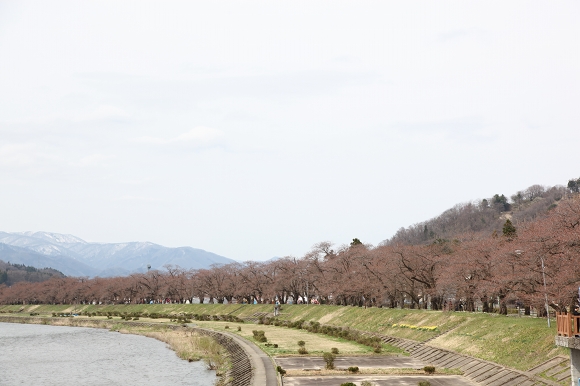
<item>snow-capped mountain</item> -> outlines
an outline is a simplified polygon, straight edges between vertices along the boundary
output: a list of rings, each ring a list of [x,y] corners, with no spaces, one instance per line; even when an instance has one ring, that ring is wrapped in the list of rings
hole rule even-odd
[[[235,261],[225,257],[199,249],[188,247],[170,248],[149,242],[108,243],[89,243],[75,236],[46,232],[20,232],[16,233],[0,232],[0,247],[3,243],[7,248],[0,248],[0,260],[33,266],[38,268],[51,267],[71,276],[102,276],[100,277],[127,275],[133,272],[146,272],[148,264],[153,269],[161,269],[166,265],[173,265],[188,269],[195,269],[208,268],[214,264],[227,264]]]

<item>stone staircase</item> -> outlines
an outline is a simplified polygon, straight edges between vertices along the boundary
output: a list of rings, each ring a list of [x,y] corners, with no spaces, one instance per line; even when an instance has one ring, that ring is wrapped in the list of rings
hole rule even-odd
[[[261,317],[273,317],[273,313],[271,313],[257,312],[248,317],[243,318],[244,321],[246,322],[258,324]]]

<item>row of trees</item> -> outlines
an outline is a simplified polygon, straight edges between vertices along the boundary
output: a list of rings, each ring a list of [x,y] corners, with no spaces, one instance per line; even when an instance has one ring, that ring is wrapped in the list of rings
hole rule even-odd
[[[272,302],[277,298],[282,304],[291,299],[341,305],[398,307],[403,306],[441,309],[450,302],[461,303],[463,309],[473,311],[477,303],[486,311],[491,311],[494,303],[499,302],[501,313],[507,313],[507,301],[517,301],[524,307],[534,306],[542,310],[546,294],[552,309],[563,310],[577,301],[580,272],[580,196],[560,200],[558,205],[536,220],[529,222],[505,222],[503,232],[485,233],[468,233],[452,239],[440,239],[421,245],[387,243],[376,247],[365,245],[356,239],[350,244],[336,248],[329,242],[319,243],[301,258],[288,257],[272,261],[222,265],[207,269],[189,271],[169,266],[163,271],[153,270],[147,273],[115,278],[59,278],[40,283],[18,283],[10,287],[0,286],[0,302],[5,304],[42,303],[135,303],[166,300],[182,302],[193,297],[207,298],[214,302]]]

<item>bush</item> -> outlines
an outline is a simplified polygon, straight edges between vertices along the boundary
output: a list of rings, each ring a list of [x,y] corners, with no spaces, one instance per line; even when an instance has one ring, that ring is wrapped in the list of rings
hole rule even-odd
[[[431,386],[430,382],[428,381],[420,381],[418,384],[418,386]]]
[[[228,329],[230,328],[229,325],[227,325],[223,328]]]
[[[326,363],[326,369],[334,369],[334,365],[335,355],[332,353],[325,352],[323,355],[323,358]]]
[[[301,347],[298,349],[298,353],[302,355],[308,354],[308,352],[305,347]]]
[[[373,351],[376,353],[381,353],[382,349],[381,346],[377,345],[377,347],[376,345]]]
[[[239,325],[237,328],[237,331],[241,331],[241,327]]]
[[[352,367],[348,367],[348,371],[352,373],[358,373],[359,371],[359,367],[357,366],[350,366]]]
[[[286,370],[284,370],[281,366],[277,366],[277,372],[280,373],[281,376],[284,376],[286,374]]]
[[[356,386],[354,383],[350,382],[345,382],[347,383],[343,383],[339,386]]]
[[[267,338],[265,336],[265,332],[261,330],[257,331],[258,330],[253,330],[252,333],[253,333],[253,337],[256,341],[261,342],[267,342]]]
[[[426,366],[422,369],[424,370],[426,374],[431,374],[435,373],[435,367],[433,366]]]
[[[300,340],[300,342],[299,340],[297,344],[299,345],[297,346],[304,347],[305,345],[305,341]]]
[[[331,348],[331,352],[336,355],[340,354],[339,353],[339,349],[337,348]]]
[[[362,383],[361,381],[361,386],[372,386],[371,382],[367,381],[363,381]]]

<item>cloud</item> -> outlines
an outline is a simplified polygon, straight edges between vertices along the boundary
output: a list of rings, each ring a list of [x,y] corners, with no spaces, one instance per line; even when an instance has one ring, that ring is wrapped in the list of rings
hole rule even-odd
[[[224,142],[225,138],[224,133],[220,130],[202,126],[198,126],[184,133],[172,138],[164,138],[148,136],[141,137],[134,139],[138,142],[161,146],[174,145],[198,148],[204,148],[218,146]]]
[[[125,196],[118,197],[113,200],[118,201],[125,201],[144,202],[158,202],[163,201],[158,199],[150,197],[139,196],[129,195],[123,195]]]
[[[102,105],[89,112],[72,117],[71,121],[72,120],[78,122],[95,121],[127,120],[131,115],[124,110],[118,107],[110,105]]]
[[[93,166],[108,166],[110,165],[109,161],[117,157],[113,155],[97,154],[93,154],[82,158],[77,164],[82,167]]]
[[[37,149],[37,145],[30,143],[24,143],[22,144],[7,144],[0,147],[0,165],[7,166],[25,166],[35,164],[37,157],[36,153]]]
[[[73,111],[69,113],[52,113],[47,115],[22,117],[17,119],[5,120],[4,123],[15,124],[36,124],[43,125],[53,123],[69,122],[74,123],[101,122],[123,122],[127,121],[131,118],[131,114],[118,107],[110,105],[101,105],[91,110],[85,111]]]
[[[478,117],[463,117],[455,119],[430,121],[400,122],[389,126],[398,130],[403,134],[418,135],[424,137],[427,135],[436,136],[441,136],[447,140],[455,141],[463,143],[472,142],[479,142],[483,141],[487,142],[497,140],[498,138],[495,132],[489,130],[489,125],[482,119]]]
[[[449,31],[438,35],[439,41],[445,42],[447,41],[460,39],[469,35],[470,33],[468,30],[464,29],[458,29]]]

